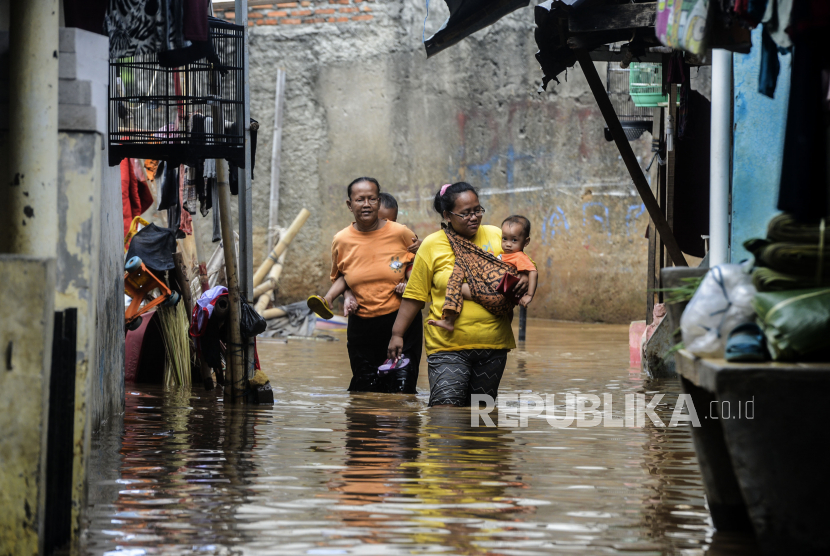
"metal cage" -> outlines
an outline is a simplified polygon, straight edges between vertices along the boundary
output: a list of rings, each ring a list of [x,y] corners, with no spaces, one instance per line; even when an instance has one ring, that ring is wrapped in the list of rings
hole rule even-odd
[[[634,103],[629,93],[630,69],[621,67],[618,62],[607,62],[607,92],[624,130],[628,140],[632,141],[637,139],[646,131],[652,132],[653,120],[653,112],[651,108],[640,107]],[[606,140],[612,140],[606,127]]]
[[[118,165],[123,158],[144,158],[182,163],[193,159],[224,158],[244,168],[244,27],[209,17],[209,41],[214,53],[194,62],[175,68],[161,66],[157,53],[121,58],[110,61],[108,135],[110,166]],[[214,125],[218,119],[223,125]]]

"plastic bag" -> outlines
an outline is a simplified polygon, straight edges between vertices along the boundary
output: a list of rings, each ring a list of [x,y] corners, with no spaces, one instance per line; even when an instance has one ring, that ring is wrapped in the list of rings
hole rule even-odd
[[[264,318],[256,312],[256,311],[245,299],[240,299],[241,303],[241,313],[240,326],[242,335],[249,338],[254,337],[265,331],[267,324]]]
[[[830,357],[830,288],[819,288],[772,292],[760,292],[754,296],[754,305],[757,311],[760,323],[765,333],[769,350],[774,360],[783,361],[828,361]]]
[[[740,324],[753,321],[755,313],[752,303],[756,290],[752,283],[751,276],[746,273],[741,265],[733,264],[724,264],[712,268],[705,276],[698,289],[685,309],[680,321],[680,326],[685,349],[697,356],[711,358],[723,358],[726,341],[730,332]]]

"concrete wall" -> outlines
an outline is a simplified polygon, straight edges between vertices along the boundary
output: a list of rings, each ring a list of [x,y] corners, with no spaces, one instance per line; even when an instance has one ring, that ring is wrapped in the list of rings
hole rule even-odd
[[[488,223],[497,225],[512,212],[526,214],[534,225],[529,253],[540,265],[540,289],[529,313],[530,317],[616,322],[642,318],[644,310],[647,216],[615,147],[603,139],[604,122],[579,68],[571,69],[561,85],[552,84],[546,93],[536,93],[542,76],[534,57],[532,8],[522,9],[428,61],[421,45],[425,7],[420,0],[369,2],[316,0],[252,8],[250,15],[251,115],[261,123],[254,183],[255,266],[262,259],[268,218],[271,145],[276,67],[286,68],[287,78],[282,148],[280,225],[287,226],[303,206],[313,214],[290,248],[281,285],[281,300],[295,301],[328,287],[331,236],[352,221],[345,207],[345,185],[356,176],[369,175],[379,179],[383,188],[397,197],[401,206],[399,221],[410,226],[422,237],[438,229],[439,217],[431,209],[431,197],[443,183],[464,179],[481,189]],[[432,2],[426,36],[438,28],[448,14],[443,2]],[[645,166],[650,158],[650,136],[646,134],[632,145]],[[599,73],[605,76],[605,64],[598,64]]]
[[[761,56],[761,27],[752,32],[753,47],[749,55],[733,54],[734,100],[732,199],[732,222],[730,249],[732,262],[738,262],[750,256],[743,246],[743,242],[749,239],[766,237],[767,223],[778,212],[777,205],[787,115],[792,55],[779,55],[780,69],[774,99],[758,93],[758,85]]]

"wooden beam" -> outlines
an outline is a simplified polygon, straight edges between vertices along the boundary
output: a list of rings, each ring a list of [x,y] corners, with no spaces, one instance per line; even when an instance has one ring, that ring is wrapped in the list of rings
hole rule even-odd
[[[652,192],[617,116],[588,51],[577,48],[574,52],[611,133],[637,190],[656,228],[665,244],[672,262],[677,266],[688,266],[676,240]]]
[[[569,15],[568,22],[569,32],[574,33],[591,32],[643,28],[654,28],[656,16],[656,2],[649,3],[623,4],[604,5],[581,10],[575,10]]]
[[[595,61],[610,62],[619,62],[627,59],[628,49],[625,44],[619,51],[611,51],[607,45],[603,45],[590,52],[591,59]],[[649,49],[644,55],[638,56],[634,56],[632,61],[638,62],[661,63],[663,54],[659,52],[654,52]]]

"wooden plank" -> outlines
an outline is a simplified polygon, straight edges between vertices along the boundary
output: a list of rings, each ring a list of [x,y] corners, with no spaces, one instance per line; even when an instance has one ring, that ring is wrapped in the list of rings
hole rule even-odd
[[[569,32],[574,33],[581,33],[642,28],[646,27],[653,28],[655,24],[656,14],[656,2],[649,3],[623,4],[597,6],[589,9],[575,10],[569,16],[568,20]]]
[[[666,244],[670,257],[676,266],[688,266],[684,257],[652,192],[612,105],[602,82],[588,52],[583,49],[576,49],[575,54],[597,102],[603,116],[638,192],[661,237]]]
[[[619,51],[611,51],[607,45],[603,45],[590,52],[591,59],[595,61],[614,62],[620,62],[627,59],[627,53],[628,49],[625,44]],[[653,52],[649,50],[643,55],[635,56],[632,61],[638,62],[661,63],[663,54],[659,52]]]

